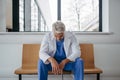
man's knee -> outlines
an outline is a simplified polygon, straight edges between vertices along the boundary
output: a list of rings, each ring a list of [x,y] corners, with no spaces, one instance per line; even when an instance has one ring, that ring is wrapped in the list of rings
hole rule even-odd
[[[76,61],[77,62],[83,62],[83,61],[80,57],[76,58],[75,62]]]
[[[38,64],[39,67],[44,65],[44,62],[43,61],[39,59]]]

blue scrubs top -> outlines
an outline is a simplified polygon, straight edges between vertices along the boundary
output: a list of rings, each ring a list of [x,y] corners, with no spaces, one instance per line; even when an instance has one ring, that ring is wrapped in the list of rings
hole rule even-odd
[[[64,46],[63,41],[64,43],[64,38],[58,41],[56,39],[56,51],[54,57],[59,64],[62,60],[66,59],[66,55],[64,50]]]

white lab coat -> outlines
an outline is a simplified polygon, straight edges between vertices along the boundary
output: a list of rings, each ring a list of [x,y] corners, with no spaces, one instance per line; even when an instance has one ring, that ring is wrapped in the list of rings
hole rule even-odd
[[[56,40],[54,36],[53,32],[51,32],[46,35],[44,37],[42,41],[40,50],[39,54],[39,58],[42,60],[43,60],[44,63],[47,64],[49,63],[47,59],[54,56],[54,55],[56,51]],[[80,57],[81,53],[80,54],[80,49],[79,44],[78,44],[76,39],[74,35],[70,32],[65,32],[64,35],[64,48],[66,55],[67,59],[71,60],[72,61],[76,61],[74,60],[78,57]]]

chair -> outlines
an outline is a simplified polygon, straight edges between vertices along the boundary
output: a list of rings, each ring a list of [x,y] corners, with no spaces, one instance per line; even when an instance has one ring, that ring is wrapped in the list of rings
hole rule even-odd
[[[97,76],[97,80],[100,80],[100,73],[102,73],[102,70],[101,69],[96,67],[94,61],[94,48],[93,44],[80,44],[81,52],[81,58],[83,59],[84,63],[84,73],[87,74],[96,74]]]
[[[37,67],[38,63],[39,55],[40,44],[23,44],[22,60],[22,66],[19,68],[15,70],[15,74],[19,75],[19,80],[22,80],[22,75],[35,74],[37,74],[38,70],[37,70],[38,68]],[[102,73],[102,70],[96,67],[95,68],[94,59],[94,49],[93,44],[89,44],[83,43],[85,44],[80,44],[81,52],[81,58],[83,59],[84,63],[84,74],[96,74],[97,76],[97,80],[100,80],[100,73]],[[68,71],[64,71],[63,74],[67,74],[71,74],[73,72]],[[53,73],[50,71],[47,73],[52,75]],[[62,79],[63,77],[63,76],[62,74]]]
[[[40,44],[23,44],[22,60],[22,66],[19,68],[15,70],[15,74],[18,74],[19,76],[19,80],[22,80],[22,75],[25,74],[23,75],[28,74],[37,74],[38,69],[37,71],[38,68],[37,68],[39,56],[38,52],[39,54]]]

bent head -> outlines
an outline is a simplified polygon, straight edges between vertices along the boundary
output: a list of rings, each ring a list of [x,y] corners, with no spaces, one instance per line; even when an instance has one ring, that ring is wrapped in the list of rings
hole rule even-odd
[[[52,30],[57,41],[58,40],[62,40],[60,39],[64,38],[65,26],[63,22],[59,21],[58,21],[54,23],[53,22],[52,29]]]

